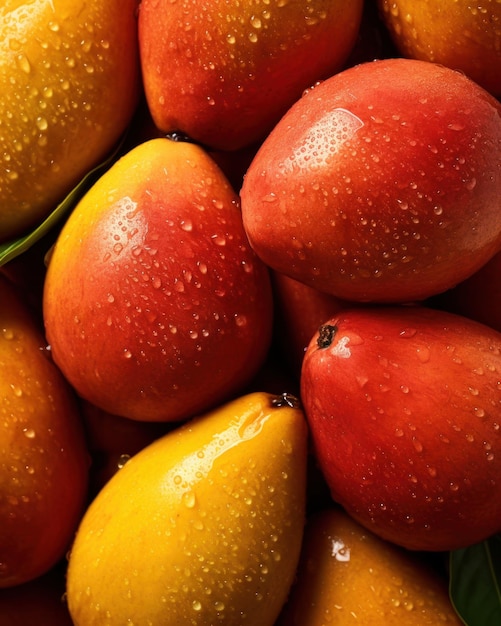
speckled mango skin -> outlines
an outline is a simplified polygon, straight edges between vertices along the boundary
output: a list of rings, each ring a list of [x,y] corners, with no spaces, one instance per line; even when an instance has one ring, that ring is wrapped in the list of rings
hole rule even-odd
[[[304,527],[307,444],[306,424],[302,410],[283,399],[260,391],[243,396],[174,430],[137,454],[108,482],[90,506],[81,523],[69,559],[67,582],[68,606],[76,626],[163,626],[223,624],[273,625],[284,603],[296,569]]]
[[[138,99],[140,82],[138,69],[136,0],[4,0],[0,9],[0,172],[0,241],[8,240],[42,221],[91,168],[99,163],[113,147],[131,119]]]

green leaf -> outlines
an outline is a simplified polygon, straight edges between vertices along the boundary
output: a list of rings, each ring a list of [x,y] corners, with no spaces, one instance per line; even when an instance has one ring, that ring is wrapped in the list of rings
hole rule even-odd
[[[78,201],[97,179],[111,164],[116,157],[123,144],[125,136],[124,136],[112,153],[101,163],[85,175],[82,179],[65,198],[48,216],[43,222],[26,235],[0,244],[0,266],[1,266],[26,251],[38,241],[52,230],[64,217],[68,215]]]
[[[450,594],[451,600],[458,614],[467,626],[501,626],[501,533],[485,541],[450,553]]]

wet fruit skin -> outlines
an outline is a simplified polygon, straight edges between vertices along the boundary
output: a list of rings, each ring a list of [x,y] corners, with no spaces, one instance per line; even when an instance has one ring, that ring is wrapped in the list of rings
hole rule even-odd
[[[501,96],[501,49],[499,45],[501,30],[501,3],[493,0],[481,4],[460,0],[446,5],[440,0],[428,0],[417,2],[410,0],[377,0],[380,14],[401,54],[409,57],[437,63],[462,71],[480,85],[497,97]]]
[[[0,582],[0,588],[12,587],[32,580],[45,573],[64,557],[86,503],[89,461],[84,434],[73,392],[51,360],[41,329],[20,295],[4,277],[0,275],[0,424],[2,435],[0,442]]]
[[[335,507],[323,509],[308,519],[297,577],[286,605],[276,626],[323,626],[330,623],[339,626],[350,626],[356,623],[389,626],[435,626],[439,624],[458,626],[462,623],[457,616],[449,599],[445,573],[440,575],[426,556],[408,552],[381,539],[360,525],[343,511]]]
[[[36,1],[4,0],[0,9],[0,150],[3,156],[0,172],[0,242],[10,239],[41,222],[79,181],[112,150],[132,117],[140,93],[139,66],[137,47],[137,0],[42,0]]]
[[[342,67],[355,43],[362,15],[363,1],[354,0],[348,3],[338,0],[314,0],[306,4],[300,0],[258,1],[244,0],[238,4],[215,0],[201,4],[196,0],[179,0],[174,3],[164,0],[143,0],[140,5],[138,29],[141,65],[146,98],[155,123],[164,132],[181,131],[196,141],[214,149],[235,150],[260,141],[304,90],[317,80],[330,75]]]
[[[501,244],[501,103],[458,72],[431,63],[397,58],[365,63],[342,71],[314,88],[293,105],[262,144],[246,174],[241,192],[244,226],[254,250],[270,267],[316,288],[346,300],[381,302],[406,302],[422,300],[450,288],[480,268],[498,251]]]
[[[56,363],[82,398],[112,414],[145,421],[179,421],[213,406],[236,393],[254,376],[267,354],[272,330],[272,298],[268,270],[249,247],[242,223],[238,197],[214,161],[197,145],[158,138],[138,145],[107,171],[73,211],[56,243],[49,263],[44,290],[44,318],[47,337]]]
[[[501,529],[500,467],[501,363],[501,334],[487,327],[457,315],[421,307],[384,307],[341,311],[313,337],[305,357],[301,377],[301,395],[311,432],[316,456],[333,498],[361,523],[383,538],[410,549],[442,551],[463,547],[485,539]]]
[[[307,430],[303,412],[292,397],[256,392],[238,398],[181,426],[138,453],[107,483],[88,509],[77,532],[70,556],[67,577],[67,601],[75,626],[121,626],[128,623],[162,626],[185,624],[252,624],[273,625],[285,600],[296,570],[304,528],[307,443]]]

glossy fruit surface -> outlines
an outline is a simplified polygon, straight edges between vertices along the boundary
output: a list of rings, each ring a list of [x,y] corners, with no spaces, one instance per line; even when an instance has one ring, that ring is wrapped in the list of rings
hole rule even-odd
[[[317,458],[333,497],[356,519],[384,538],[411,549],[444,551],[476,543],[501,530],[500,465],[501,427],[501,333],[460,316],[421,307],[385,307],[342,311],[323,327],[312,340],[304,360],[301,378],[301,395],[311,431]]]
[[[361,19],[363,2],[359,0],[312,0],[306,3],[301,0],[243,0],[237,3],[229,3],[225,0],[210,0],[202,4],[195,0],[142,0],[139,15],[139,42],[142,71],[146,97],[155,123],[164,132],[180,131],[210,148],[234,150],[261,140],[293,102],[316,80],[330,75],[341,68],[355,43]]]
[[[2,435],[0,441],[0,587],[10,587],[27,582],[45,573],[63,557],[70,543],[86,502],[89,461],[82,426],[72,391],[51,360],[40,328],[25,303],[4,277],[0,277],[0,423]]]
[[[276,626],[324,626],[328,624],[347,626],[357,623],[375,626],[458,626],[462,624],[449,601],[445,571],[441,574],[434,569],[430,560],[416,553],[410,553],[381,539],[360,525],[341,510],[333,508],[320,511],[309,520],[306,528],[298,574],[287,604]]]
[[[71,215],[56,243],[49,265],[44,292],[44,316],[47,335],[55,361],[80,395],[91,403],[112,414],[147,421],[177,421],[204,410],[230,396],[250,380],[266,356],[271,336],[272,301],[268,270],[250,249],[242,223],[237,195],[213,160],[199,146],[158,138],[139,145],[121,158],[88,192]]]
[[[501,3],[497,0],[488,0],[482,3],[473,3],[468,0],[456,0],[451,3],[445,3],[440,0],[422,0],[418,2],[411,0],[377,0],[383,20],[399,50],[403,55],[427,61],[439,63],[463,72],[497,97],[501,96]]]
[[[100,162],[114,146],[130,121],[139,96],[139,67],[137,47],[137,0],[4,0],[0,7],[0,152],[3,156],[0,171],[0,241],[11,238],[42,221],[89,170]]]
[[[303,412],[295,406],[293,398],[258,392],[243,396],[178,428],[139,452],[109,481],[90,506],[77,533],[69,560],[67,594],[70,612],[76,626],[121,626],[128,623],[166,626],[184,624],[257,624],[272,626],[284,602],[297,566],[304,525],[307,430]]]
[[[345,300],[400,302],[418,301],[450,288],[481,267],[498,251],[501,244],[501,104],[462,74],[428,62],[397,58],[361,64],[331,77],[305,94],[284,116],[263,143],[246,174],[241,193],[244,224],[254,250],[271,268]]]

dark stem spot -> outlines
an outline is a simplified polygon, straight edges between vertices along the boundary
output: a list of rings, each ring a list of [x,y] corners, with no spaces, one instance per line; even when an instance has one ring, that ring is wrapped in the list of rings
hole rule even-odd
[[[317,347],[323,349],[330,346],[333,340],[338,329],[335,325],[326,324],[319,327],[317,342]]]
[[[288,406],[291,408],[300,408],[300,400],[295,396],[287,392],[285,392],[273,398],[271,401],[272,406],[278,408]]]

